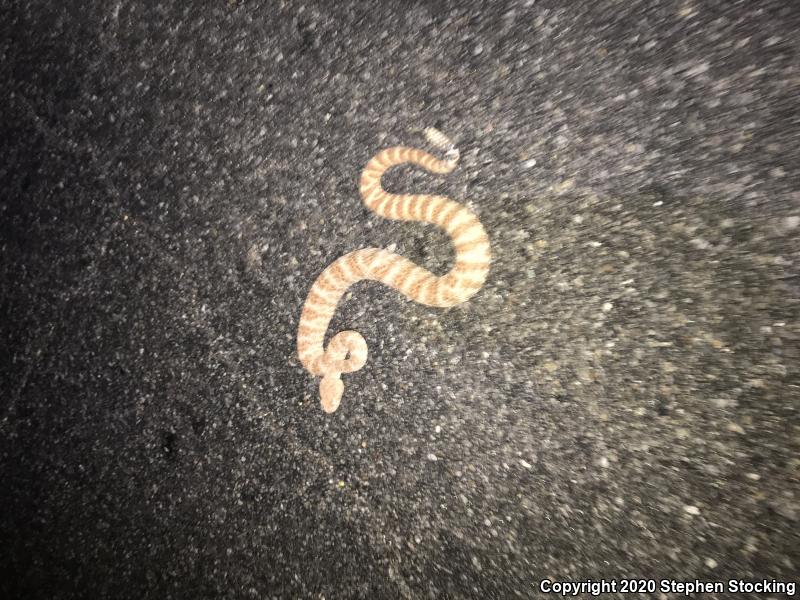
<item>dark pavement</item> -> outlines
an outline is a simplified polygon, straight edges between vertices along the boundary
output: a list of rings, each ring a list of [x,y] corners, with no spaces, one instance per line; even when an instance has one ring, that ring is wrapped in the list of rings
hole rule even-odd
[[[0,598],[539,598],[539,580],[636,578],[790,580],[800,570],[800,37],[800,7],[794,2],[669,1],[357,2],[0,2],[0,370],[3,380],[0,423]],[[364,369],[347,377],[342,408],[328,416],[319,407],[316,386],[293,354],[301,305],[314,278],[334,259],[358,247],[397,245],[397,251],[441,274],[454,256],[446,235],[426,225],[391,223],[368,212],[357,195],[359,171],[375,152],[393,143],[420,145],[427,125],[437,125],[459,143],[463,162],[445,179],[402,167],[385,178],[389,190],[442,193],[467,203],[482,217],[495,255],[487,286],[466,304],[446,311],[419,306],[376,284],[359,283],[340,307],[328,333],[354,328],[366,338],[371,355]]]

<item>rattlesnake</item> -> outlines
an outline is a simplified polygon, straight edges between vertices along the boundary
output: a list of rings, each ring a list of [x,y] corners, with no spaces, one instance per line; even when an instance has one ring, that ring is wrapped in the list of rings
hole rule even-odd
[[[423,195],[399,195],[387,193],[381,186],[381,175],[391,167],[405,163],[414,163],[435,174],[446,174],[454,169],[460,157],[459,152],[445,135],[433,128],[427,128],[424,133],[432,145],[447,152],[443,161],[417,148],[397,146],[382,150],[368,162],[360,177],[360,193],[366,206],[375,213],[388,219],[427,222],[439,226],[449,234],[456,249],[455,265],[446,275],[439,277],[403,257],[381,248],[365,248],[344,255],[328,266],[314,282],[302,310],[297,334],[297,352],[302,365],[314,376],[321,376],[320,397],[323,410],[331,414],[339,407],[344,388],[340,374],[358,371],[366,363],[368,351],[364,338],[356,331],[344,331],[335,335],[323,350],[325,333],[339,301],[349,287],[360,280],[376,280],[397,290],[410,299],[428,306],[449,307],[464,302],[482,287],[489,270],[491,255],[488,236],[475,214],[465,207],[443,196]]]

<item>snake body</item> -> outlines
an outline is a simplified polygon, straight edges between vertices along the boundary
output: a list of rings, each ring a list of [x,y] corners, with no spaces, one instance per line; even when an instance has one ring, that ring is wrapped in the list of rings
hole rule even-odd
[[[344,255],[328,266],[313,283],[302,310],[297,337],[297,352],[302,365],[314,376],[321,377],[320,398],[323,411],[330,413],[338,409],[344,389],[341,374],[357,371],[367,362],[368,350],[364,338],[356,331],[344,331],[333,336],[325,349],[324,337],[339,301],[349,287],[360,280],[375,280],[395,289],[411,300],[432,307],[450,307],[464,302],[482,287],[489,271],[491,254],[488,236],[475,214],[466,207],[443,196],[390,194],[381,187],[381,176],[391,167],[405,163],[414,163],[435,174],[448,174],[458,165],[459,153],[447,137],[436,129],[429,128],[424,131],[429,142],[447,153],[443,160],[417,148],[397,146],[382,150],[367,163],[360,177],[360,193],[364,203],[373,212],[387,219],[433,223],[449,233],[456,252],[455,264],[445,276],[438,276],[401,256],[380,248],[365,248]]]

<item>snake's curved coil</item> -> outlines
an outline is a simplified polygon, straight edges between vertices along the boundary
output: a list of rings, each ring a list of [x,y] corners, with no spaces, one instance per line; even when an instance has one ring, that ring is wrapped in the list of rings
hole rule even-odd
[[[391,167],[405,163],[418,164],[431,173],[444,174],[453,171],[459,159],[459,153],[447,136],[433,128],[427,128],[424,133],[431,144],[447,153],[443,161],[420,149],[398,146],[382,150],[368,162],[361,175],[360,192],[365,205],[376,214],[389,219],[427,222],[437,225],[447,232],[455,246],[456,256],[454,267],[445,276],[437,276],[403,257],[383,249],[369,248],[358,250],[341,257],[326,268],[313,284],[303,307],[297,337],[297,350],[301,363],[312,375],[321,377],[320,394],[322,408],[328,413],[338,409],[344,389],[341,374],[356,371],[366,363],[368,351],[364,338],[354,330],[337,333],[324,349],[324,337],[339,300],[351,285],[363,279],[376,280],[397,290],[408,298],[425,305],[437,307],[448,307],[464,302],[482,287],[489,271],[491,256],[489,238],[475,214],[462,205],[443,196],[427,195],[400,195],[387,193],[381,186],[381,176]]]

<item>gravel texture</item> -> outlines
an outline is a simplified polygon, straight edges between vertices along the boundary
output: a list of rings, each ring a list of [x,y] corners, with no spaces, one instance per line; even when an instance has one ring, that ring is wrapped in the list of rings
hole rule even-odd
[[[574,1],[354,3],[232,0],[201,3],[0,2],[0,281],[0,367],[4,379],[0,418],[0,596],[11,598],[536,598],[539,580],[638,577],[713,580],[795,578],[800,567],[800,99],[800,9],[794,1]],[[302,304],[313,280],[332,259],[363,246],[388,246],[440,273],[454,257],[447,236],[428,225],[391,223],[368,212],[357,195],[359,171],[374,152],[393,143],[422,144],[421,128],[433,123],[459,142],[463,162],[451,176],[437,179],[411,168],[399,168],[385,178],[388,189],[438,192],[466,202],[480,215],[492,241],[494,262],[486,287],[466,304],[446,311],[422,307],[377,284],[357,284],[328,330],[356,329],[371,347],[366,368],[347,377],[343,406],[332,416],[320,411],[315,383],[294,357],[294,337]]]

